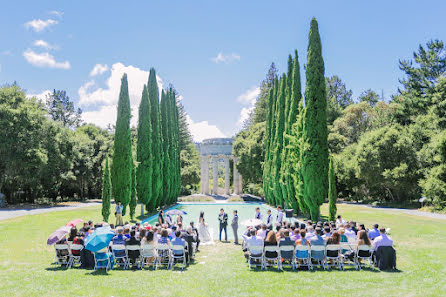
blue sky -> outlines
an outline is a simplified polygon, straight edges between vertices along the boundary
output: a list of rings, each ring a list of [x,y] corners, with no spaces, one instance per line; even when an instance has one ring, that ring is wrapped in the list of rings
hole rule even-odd
[[[84,119],[102,126],[115,121],[119,79],[123,72],[128,72],[132,106],[136,113],[142,85],[146,81],[149,68],[154,66],[163,85],[173,84],[182,97],[182,101],[190,117],[191,127],[196,140],[214,136],[232,136],[240,127],[240,119],[251,107],[259,85],[271,62],[275,62],[281,72],[285,71],[287,56],[295,50],[299,50],[301,66],[305,63],[308,32],[310,20],[314,16],[318,19],[322,42],[327,76],[339,75],[356,97],[363,91],[370,88],[388,97],[396,91],[402,74],[398,67],[398,60],[410,58],[419,45],[433,38],[446,40],[446,1],[440,1],[359,1],[170,1],[2,1],[0,12],[0,84],[16,81],[30,94],[38,94],[54,88],[67,90],[70,96],[84,111]]]

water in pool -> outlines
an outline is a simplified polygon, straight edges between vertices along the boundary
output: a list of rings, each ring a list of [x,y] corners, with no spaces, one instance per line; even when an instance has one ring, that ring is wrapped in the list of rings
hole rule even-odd
[[[218,216],[222,207],[228,215],[228,225],[227,229],[228,233],[228,240],[233,240],[234,237],[232,229],[230,225],[233,217],[233,211],[237,209],[239,218],[239,229],[238,227],[239,240],[246,229],[246,227],[240,224],[245,220],[254,218],[256,207],[260,207],[260,210],[263,216],[263,221],[266,222],[267,214],[267,210],[271,209],[274,220],[274,223],[277,214],[276,210],[262,204],[256,203],[227,203],[223,204],[209,203],[182,203],[173,207],[186,212],[188,214],[183,216],[183,225],[187,227],[192,220],[197,228],[198,224],[198,221],[201,210],[204,212],[205,221],[214,240],[218,240],[219,226]],[[145,220],[144,222],[148,222],[150,225],[156,223],[158,216],[156,215]],[[176,220],[176,216],[172,216],[173,220]]]

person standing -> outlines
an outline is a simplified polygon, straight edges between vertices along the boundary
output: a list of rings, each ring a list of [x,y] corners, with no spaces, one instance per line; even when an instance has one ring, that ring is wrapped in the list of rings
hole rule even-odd
[[[269,208],[267,211],[267,223],[266,221],[267,230],[272,230],[273,220],[272,213],[271,215],[271,211]]]
[[[225,214],[223,207],[220,211],[219,217],[218,217],[220,229],[219,227],[219,239],[221,242],[221,238],[222,232],[224,229],[225,235],[225,241],[227,241],[227,225],[228,217],[226,213]]]
[[[281,207],[282,206],[277,206],[277,211],[278,213],[276,219],[276,225],[278,226],[282,226],[283,217],[283,213]]]
[[[234,216],[232,221],[231,224],[233,230],[234,236],[234,244],[238,244],[238,233],[237,235],[238,229],[238,217],[237,210],[234,210]]]
[[[115,208],[116,226],[122,226],[123,224],[122,216],[123,208],[123,207],[120,201],[119,200],[116,204]]]
[[[256,208],[255,219],[262,220],[263,216],[262,218],[262,215],[260,211],[260,208],[258,207]]]

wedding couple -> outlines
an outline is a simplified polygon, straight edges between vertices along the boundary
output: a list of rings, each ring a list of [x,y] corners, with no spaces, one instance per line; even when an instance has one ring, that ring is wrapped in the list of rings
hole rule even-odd
[[[199,236],[200,240],[200,243],[204,245],[210,245],[214,244],[214,242],[211,234],[213,230],[212,229],[209,231],[205,222],[204,216],[204,212],[202,210],[200,213],[198,231]],[[225,233],[225,240],[227,240],[227,237],[226,228],[228,220],[228,216],[224,211],[222,208],[221,210],[218,218],[220,226],[220,241],[221,239],[222,231],[226,232]]]

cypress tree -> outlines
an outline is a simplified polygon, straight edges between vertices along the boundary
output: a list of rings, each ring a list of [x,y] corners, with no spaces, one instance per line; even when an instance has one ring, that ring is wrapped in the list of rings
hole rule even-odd
[[[162,195],[163,176],[162,172],[163,168],[163,158],[162,145],[160,115],[159,96],[159,92],[156,77],[155,69],[151,67],[148,82],[148,90],[149,100],[151,107],[152,141],[152,196],[149,202],[149,208],[154,209],[158,206],[162,205],[161,201]]]
[[[171,170],[170,155],[169,151],[172,149],[170,143],[171,141],[169,131],[169,125],[168,104],[169,96],[163,89],[161,97],[161,126],[163,150],[164,154],[163,155],[163,175],[162,198],[162,204],[168,204],[171,192],[170,187],[172,186],[172,182],[171,175],[175,174]]]
[[[279,85],[279,89],[276,104],[276,124],[274,145],[273,168],[274,168],[272,173],[274,185],[273,186],[276,205],[282,205],[284,201],[283,200],[283,196],[281,186],[280,186],[281,161],[283,146],[283,140],[285,120],[285,103],[287,78],[284,73],[280,80]]]
[[[274,87],[272,90],[272,97],[271,95],[272,103],[271,119],[270,136],[269,152],[268,161],[268,171],[267,185],[269,196],[270,203],[275,205],[278,204],[275,198],[273,187],[274,187],[274,182],[273,178],[274,166],[273,161],[275,150],[275,141],[276,121],[277,121],[276,117],[276,113],[277,97],[279,86],[279,81],[277,77],[274,82]]]
[[[173,129],[174,133],[173,134],[173,140],[175,147],[174,152],[174,156],[175,162],[174,161],[175,172],[175,176],[174,181],[175,187],[174,196],[175,202],[181,191],[181,165],[179,145],[179,118],[178,107],[176,99],[176,95],[175,91],[172,92],[173,110],[173,123],[174,121]]]
[[[130,119],[131,115],[130,110],[130,102],[128,88],[127,76],[125,73],[121,80],[121,86],[118,104],[117,118],[115,131],[113,159],[111,175],[113,196],[115,200],[115,202],[120,201],[123,206],[123,215],[125,215],[127,205],[129,204],[131,191],[132,152],[132,146],[130,126]]]
[[[336,205],[337,197],[336,185],[334,167],[333,163],[333,159],[334,158],[330,157],[329,169],[328,178],[329,187],[328,188],[329,208],[329,221],[335,221],[336,217],[337,209]]]
[[[152,145],[151,143],[152,139],[151,116],[151,107],[149,101],[147,86],[144,84],[141,101],[139,107],[139,115],[137,133],[137,160],[138,166],[136,172],[136,182],[138,201],[142,204],[148,206],[153,206],[148,202],[152,195],[152,150],[151,152]],[[154,208],[147,208],[151,211]]]
[[[267,106],[266,132],[265,143],[265,158],[263,172],[263,185],[265,198],[267,203],[272,204],[270,191],[269,187],[270,167],[270,153],[271,149],[270,149],[272,141],[271,136],[271,130],[273,118],[273,114],[274,100],[273,96],[274,90],[274,84],[269,92]]]
[[[131,195],[129,205],[130,214],[131,220],[133,220],[135,215],[136,205],[137,207],[136,190],[136,171],[134,165],[132,161],[132,168],[131,191]]]
[[[111,186],[111,180],[109,167],[109,163],[108,156],[106,156],[105,163],[105,167],[103,175],[102,192],[102,216],[104,221],[107,222],[110,215],[110,208],[112,191]]]
[[[303,130],[302,159],[302,167],[304,187],[305,191],[304,195],[305,201],[310,211],[312,220],[317,220],[319,216],[319,207],[325,200],[327,196],[328,184],[328,163],[327,122],[327,109],[326,90],[324,72],[324,62],[322,57],[321,42],[319,34],[317,21],[314,17],[311,22],[311,26],[309,34],[308,57],[306,72],[306,79],[305,106]]]

